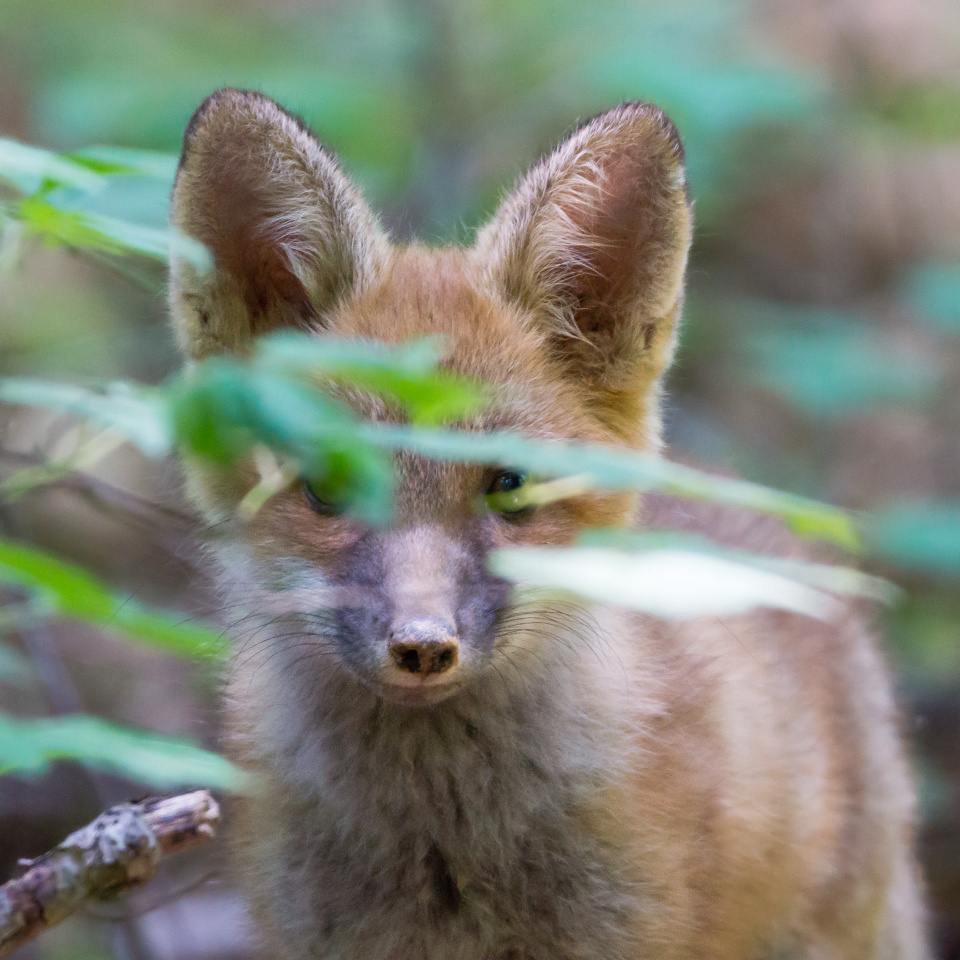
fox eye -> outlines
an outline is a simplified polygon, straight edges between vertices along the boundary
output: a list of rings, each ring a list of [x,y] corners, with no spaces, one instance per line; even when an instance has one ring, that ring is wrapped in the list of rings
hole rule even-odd
[[[312,509],[319,514],[327,516],[337,516],[343,511],[343,505],[335,490],[327,483],[321,480],[304,479],[302,483],[304,494]]]
[[[527,500],[524,489],[527,483],[527,478],[525,473],[517,471],[500,471],[493,478],[487,490],[485,497],[487,506],[492,510],[511,520],[518,520],[523,519],[532,514],[533,508]]]

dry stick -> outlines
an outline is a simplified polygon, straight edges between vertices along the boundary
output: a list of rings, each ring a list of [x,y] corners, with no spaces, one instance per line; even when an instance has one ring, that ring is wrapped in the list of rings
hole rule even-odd
[[[31,861],[22,862],[26,873],[0,887],[0,958],[6,958],[15,950],[75,912],[86,899],[106,900],[151,881],[163,856],[212,838],[220,818],[219,806],[208,791],[202,790],[182,795],[117,805],[68,837],[53,850]]]

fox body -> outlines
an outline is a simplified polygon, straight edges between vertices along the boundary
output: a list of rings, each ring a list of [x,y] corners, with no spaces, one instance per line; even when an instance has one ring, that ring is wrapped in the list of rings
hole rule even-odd
[[[209,520],[237,642],[228,698],[234,757],[258,775],[236,831],[241,872],[269,951],[278,957],[359,960],[690,960],[926,958],[921,894],[912,848],[913,797],[883,663],[853,608],[828,624],[772,610],[675,624],[513,587],[487,571],[488,551],[515,544],[569,544],[585,526],[638,525],[696,530],[736,546],[793,556],[799,549],[775,522],[715,507],[692,507],[652,496],[584,494],[515,516],[477,509],[477,500],[511,473],[399,454],[394,522],[371,529],[298,487],[274,497],[250,520],[235,507],[256,480],[254,468],[189,467],[189,489]],[[466,429],[515,428],[535,437],[658,449],[660,382],[673,354],[692,224],[680,140],[666,116],[649,104],[624,104],[581,127],[523,178],[470,250],[393,246],[335,162],[303,125],[259,94],[224,89],[204,102],[189,126],[173,199],[173,223],[212,250],[215,268],[206,274],[174,259],[171,296],[178,339],[188,359],[247,348],[254,336],[284,326],[388,342],[443,334],[448,369],[492,383],[496,401]],[[340,398],[371,421],[396,415],[378,398],[341,389]]]

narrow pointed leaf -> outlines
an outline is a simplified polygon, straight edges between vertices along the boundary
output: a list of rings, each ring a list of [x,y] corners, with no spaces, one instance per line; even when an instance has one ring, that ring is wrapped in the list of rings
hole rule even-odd
[[[110,590],[91,574],[81,568],[38,550],[0,539],[0,583],[18,586],[38,593],[48,602],[50,612],[124,633],[171,653],[204,658],[222,654],[225,646],[223,635],[203,624],[169,612],[151,609],[128,596]]]
[[[52,718],[22,719],[0,713],[0,775],[13,774],[35,776],[43,774],[56,759],[77,761],[95,770],[121,775],[159,790],[193,787],[205,787],[234,792],[244,789],[247,776],[226,759],[187,740],[119,726],[93,716],[78,714]]]
[[[595,601],[636,610],[670,621],[746,613],[758,607],[782,609],[823,619],[833,616],[839,604],[826,593],[770,570],[759,569],[725,557],[676,548],[665,548],[633,553],[599,547],[582,546],[562,548],[516,548],[496,551],[491,558],[492,572],[521,584],[571,593]]]

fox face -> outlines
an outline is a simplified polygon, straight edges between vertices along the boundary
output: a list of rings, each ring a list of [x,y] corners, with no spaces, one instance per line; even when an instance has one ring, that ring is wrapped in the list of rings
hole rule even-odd
[[[178,340],[188,359],[223,351],[243,352],[257,335],[283,327],[391,343],[437,333],[444,339],[446,368],[493,386],[492,404],[465,429],[516,429],[538,438],[605,442],[652,450],[659,443],[658,384],[673,351],[692,225],[679,138],[666,116],[647,104],[626,104],[586,124],[523,178],[469,250],[394,246],[332,158],[301,123],[259,94],[224,89],[203,103],[188,128],[173,200],[173,224],[211,250],[215,268],[202,276],[186,261],[172,264],[172,306]],[[395,521],[387,530],[368,529],[341,512],[318,485],[298,486],[272,499],[249,524],[240,525],[233,508],[256,480],[251,467],[226,474],[194,466],[190,483],[204,509],[236,532],[227,564],[246,593],[262,591],[264,605],[284,617],[298,616],[297,644],[307,635],[354,678],[387,700],[426,705],[449,697],[490,664],[498,645],[523,645],[524,603],[485,566],[490,549],[514,544],[568,544],[584,526],[625,524],[635,511],[631,496],[582,496],[532,510],[498,512],[484,506],[486,495],[515,489],[529,480],[505,464],[495,468],[442,464],[404,453],[397,458]],[[397,414],[374,397],[342,390],[341,399],[370,421],[394,420]]]

